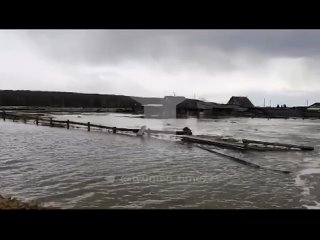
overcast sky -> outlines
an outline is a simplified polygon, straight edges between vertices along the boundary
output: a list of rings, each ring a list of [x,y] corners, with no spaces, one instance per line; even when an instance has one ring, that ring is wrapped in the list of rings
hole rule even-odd
[[[273,106],[277,104],[298,105],[305,105],[308,98],[309,105],[316,101],[320,102],[320,31],[316,30],[0,30],[0,89],[62,91],[108,94],[119,94],[135,96],[148,96],[181,95],[191,98],[195,97],[225,104],[232,95],[249,97],[256,106],[263,106],[264,97],[268,106],[271,100]]]

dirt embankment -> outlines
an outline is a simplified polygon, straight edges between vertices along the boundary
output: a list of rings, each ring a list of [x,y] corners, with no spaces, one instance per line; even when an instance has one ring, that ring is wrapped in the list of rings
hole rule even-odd
[[[11,197],[7,198],[0,195],[0,210],[5,209],[38,209],[36,210],[46,209],[46,208],[38,206],[38,205],[33,203],[29,203],[23,202],[17,199]]]

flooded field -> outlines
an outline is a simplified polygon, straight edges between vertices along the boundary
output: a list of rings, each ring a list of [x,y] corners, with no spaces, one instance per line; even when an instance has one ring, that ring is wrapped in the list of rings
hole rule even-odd
[[[83,129],[61,129],[0,120],[0,194],[18,197],[24,200],[34,200],[41,204],[68,208],[220,208],[320,208],[320,140],[320,120],[231,118],[225,119],[145,119],[126,114],[102,113],[104,114],[55,115],[56,119],[67,119],[80,122],[88,122],[110,126],[139,128],[143,125],[155,130],[180,130],[187,125],[195,134],[220,135],[238,138],[244,138],[314,146],[316,150],[305,152],[300,151],[280,152],[258,152],[250,151],[246,153],[231,152],[236,156],[266,167],[289,170],[292,174],[284,174],[264,170],[254,169],[190,145],[169,139],[165,140],[158,138],[138,137],[114,134],[99,130],[88,132]]]

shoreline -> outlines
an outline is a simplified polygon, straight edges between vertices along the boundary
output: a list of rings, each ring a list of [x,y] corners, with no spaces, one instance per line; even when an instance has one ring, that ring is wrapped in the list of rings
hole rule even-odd
[[[47,209],[49,208],[39,206],[38,204],[30,202],[25,202],[13,197],[5,197],[0,194],[0,210],[42,210]]]
[[[133,112],[127,109],[115,108],[66,108],[44,107],[15,107],[6,107],[2,106],[0,109],[0,113],[13,113],[17,114],[21,116],[31,116],[38,117],[51,115],[70,114],[80,114],[111,113],[117,113],[128,114],[133,115],[129,117],[153,119],[162,119],[159,117],[152,117],[140,116],[144,114],[140,112]],[[282,115],[274,114],[266,115],[237,113],[223,114],[215,114],[217,115],[205,114],[200,116],[180,114],[177,114],[176,119],[183,119],[192,117],[200,119],[215,119],[226,118],[224,119],[233,118],[242,118],[273,119],[308,119],[315,120],[320,119],[320,113],[315,113],[310,112],[300,115],[291,114],[286,115]]]

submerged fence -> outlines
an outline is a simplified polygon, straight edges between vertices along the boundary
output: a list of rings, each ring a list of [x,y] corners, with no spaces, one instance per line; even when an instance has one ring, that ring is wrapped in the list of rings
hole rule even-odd
[[[8,113],[4,111],[2,111],[1,116],[4,122],[6,119],[10,119],[14,122],[15,121],[23,120],[24,124],[31,120],[37,125],[41,124],[46,126],[55,127],[60,127],[64,128],[69,129],[71,125],[76,125],[83,126],[87,127],[87,131],[91,131],[91,128],[105,129],[110,130],[114,133],[121,132],[127,132],[138,133],[140,129],[136,128],[122,128],[106,126],[101,125],[93,124],[89,122],[85,123],[66,120],[56,120],[51,117],[42,117],[29,115],[27,114],[23,115],[19,115]],[[163,134],[186,135],[192,135],[191,129],[185,128],[181,131],[168,131],[156,130],[146,129],[144,132],[148,134]]]

